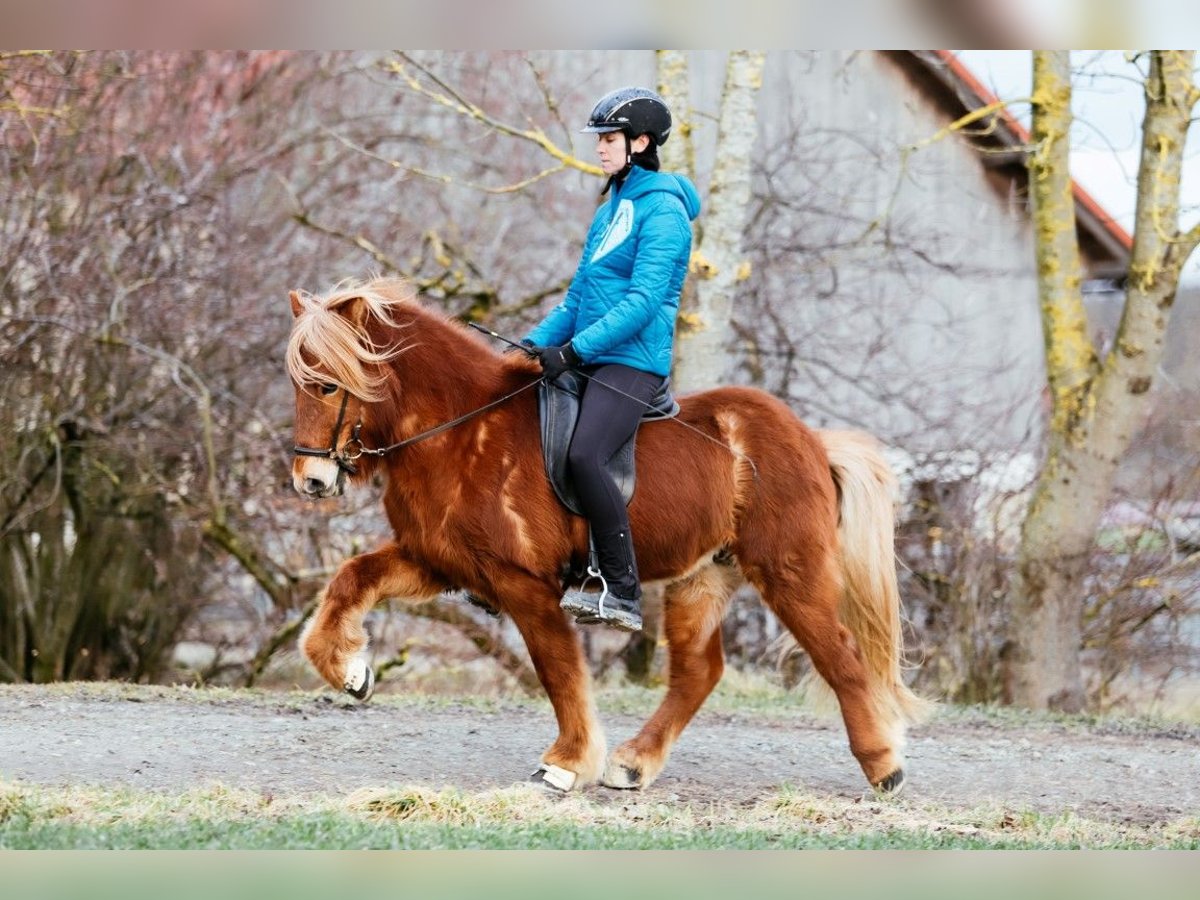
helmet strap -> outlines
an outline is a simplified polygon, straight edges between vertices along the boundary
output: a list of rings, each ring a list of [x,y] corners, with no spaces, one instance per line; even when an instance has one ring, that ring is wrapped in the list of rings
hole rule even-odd
[[[628,176],[633,166],[633,154],[631,146],[631,140],[628,131],[622,131],[621,133],[624,139],[625,155],[625,163],[622,169],[613,176],[614,180],[619,184]]]
[[[614,183],[619,186],[629,174],[633,166],[633,154],[631,146],[631,141],[628,132],[622,130],[621,133],[624,139],[625,153],[625,163],[622,169],[610,176],[601,192],[601,196],[605,196]]]

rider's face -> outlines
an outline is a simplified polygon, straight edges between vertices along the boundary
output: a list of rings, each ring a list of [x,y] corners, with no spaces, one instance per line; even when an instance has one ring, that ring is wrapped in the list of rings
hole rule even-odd
[[[625,137],[623,133],[618,131],[597,134],[597,152],[601,162],[601,167],[605,175],[612,175],[621,171],[627,162]],[[630,141],[630,151],[634,153],[644,151],[649,143],[649,138],[645,135],[641,135]]]

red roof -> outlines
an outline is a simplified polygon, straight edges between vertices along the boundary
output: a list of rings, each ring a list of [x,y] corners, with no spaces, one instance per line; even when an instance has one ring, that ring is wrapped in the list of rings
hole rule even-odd
[[[977,98],[979,107],[999,102],[998,98],[980,82],[961,60],[950,50],[937,50],[933,53],[942,61],[964,87]],[[1073,190],[1077,203],[1082,204],[1127,251],[1132,249],[1133,239],[1125,230],[1082,186],[1073,181]],[[1004,106],[995,114],[1022,145],[1031,144],[1030,134],[1018,120]]]

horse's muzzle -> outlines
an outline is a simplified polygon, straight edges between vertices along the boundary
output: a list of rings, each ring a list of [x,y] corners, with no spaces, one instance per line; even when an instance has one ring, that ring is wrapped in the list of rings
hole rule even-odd
[[[331,460],[311,458],[297,461],[293,468],[293,488],[305,499],[312,501],[338,496],[343,493],[346,471]]]

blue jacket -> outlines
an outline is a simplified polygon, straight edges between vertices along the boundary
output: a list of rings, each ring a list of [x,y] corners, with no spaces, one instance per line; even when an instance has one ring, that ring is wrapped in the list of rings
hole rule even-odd
[[[670,372],[676,316],[691,249],[691,221],[700,213],[700,199],[692,182],[683,175],[655,172],[635,166],[620,186],[614,184],[609,201],[598,208],[588,232],[580,263],[565,297],[526,338],[537,346],[556,346],[569,342],[585,364],[618,363],[666,377]]]

